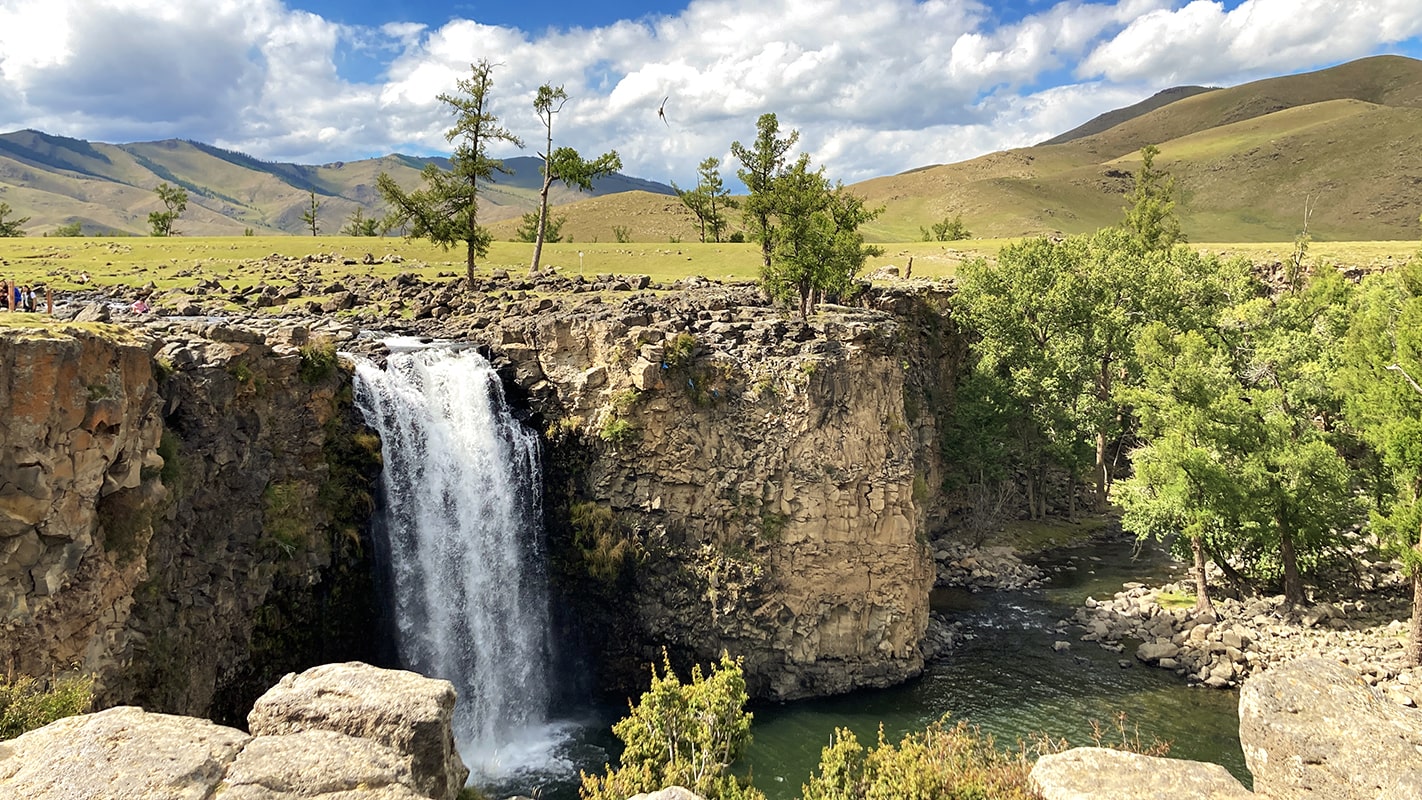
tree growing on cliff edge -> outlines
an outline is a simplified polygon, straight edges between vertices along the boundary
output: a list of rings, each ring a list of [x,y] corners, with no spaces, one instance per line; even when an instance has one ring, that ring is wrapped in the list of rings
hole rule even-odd
[[[1132,191],[1128,195],[1122,227],[1134,235],[1149,250],[1168,249],[1177,243],[1185,242],[1178,217],[1174,214],[1177,192],[1176,179],[1164,170],[1154,168],[1154,159],[1161,151],[1154,145],[1147,145],[1141,149],[1142,164],[1135,174]]]
[[[16,219],[8,220],[4,219],[11,214],[14,209],[6,203],[0,201],[0,237],[4,237],[8,238],[19,237],[23,235],[22,226],[29,221],[30,217],[23,217]]]
[[[817,298],[840,297],[847,292],[867,259],[882,252],[879,248],[865,244],[859,228],[876,217],[881,210],[866,208],[862,199],[851,193],[841,184],[831,186],[821,169],[810,170],[808,155],[801,155],[794,165],[774,180],[772,186],[776,232],[769,266],[761,268],[762,285],[772,297],[796,305],[802,318],[812,312]]]
[[[520,138],[498,124],[498,118],[489,110],[493,65],[485,59],[471,65],[471,77],[458,79],[456,94],[439,94],[438,99],[452,108],[456,123],[445,133],[446,141],[458,142],[450,159],[451,169],[447,171],[430,162],[423,171],[424,188],[406,192],[386,172],[377,177],[377,187],[391,209],[387,221],[387,230],[407,226],[408,238],[425,238],[446,249],[462,242],[466,245],[466,275],[472,282],[477,260],[487,254],[492,235],[477,222],[480,181],[492,181],[495,171],[505,172],[501,161],[489,157],[488,149],[501,141],[523,147]]]
[[[186,209],[188,198],[186,191],[180,187],[164,182],[154,189],[159,199],[163,204],[166,210],[160,212],[156,211],[149,214],[148,219],[153,236],[165,237],[176,234],[174,227],[175,222]]]
[[[751,147],[747,148],[738,141],[731,143],[731,153],[743,164],[737,175],[749,190],[743,208],[751,238],[762,245],[763,268],[770,268],[775,244],[775,220],[778,209],[775,183],[784,171],[789,152],[799,138],[799,131],[792,131],[782,139],[779,135],[778,119],[774,113],[761,114],[757,122],[757,136]]]
[[[545,128],[545,149],[539,154],[543,161],[542,171],[543,175],[531,266],[531,272],[538,270],[549,224],[548,211],[548,195],[554,181],[561,181],[567,186],[584,192],[593,190],[592,181],[611,174],[622,168],[622,163],[616,151],[609,151],[590,161],[582,158],[574,148],[562,147],[554,150],[552,146],[553,137],[552,130],[554,117],[560,112],[568,97],[563,87],[544,84],[538,90],[534,103],[535,109]]]

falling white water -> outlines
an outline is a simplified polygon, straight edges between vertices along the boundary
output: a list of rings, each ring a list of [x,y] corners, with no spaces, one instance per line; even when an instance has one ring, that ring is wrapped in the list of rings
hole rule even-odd
[[[461,754],[474,777],[499,778],[524,770],[549,768],[557,735],[548,727],[548,602],[541,547],[540,469],[537,438],[510,416],[498,377],[487,361],[474,350],[428,349],[390,354],[384,372],[369,362],[357,364],[356,401],[368,424],[382,436],[384,531],[387,536],[398,652],[403,667],[453,682],[458,693],[455,730]]]

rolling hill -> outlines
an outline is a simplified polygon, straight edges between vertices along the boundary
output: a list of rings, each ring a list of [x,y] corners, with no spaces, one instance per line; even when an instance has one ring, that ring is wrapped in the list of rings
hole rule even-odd
[[[368,217],[383,214],[383,204],[375,188],[375,177],[385,171],[407,188],[420,184],[420,172],[430,161],[445,167],[448,160],[391,155],[380,158],[312,166],[262,161],[247,155],[192,141],[170,140],[115,145],[96,143],[27,130],[0,135],[0,200],[11,205],[17,217],[30,217],[25,230],[33,236],[78,221],[85,233],[116,232],[142,234],[148,231],[147,213],[162,209],[152,188],[164,181],[185,188],[190,201],[176,228],[186,235],[239,235],[249,228],[260,234],[309,232],[300,216],[310,205],[310,191],[317,194],[321,231],[335,234],[358,208]],[[536,205],[541,179],[537,157],[519,157],[504,160],[512,174],[502,175],[484,194],[484,218],[491,221],[519,216]],[[670,186],[615,174],[595,182],[592,196],[637,191],[672,196]],[[565,203],[583,196],[556,183],[549,196],[553,203]]]
[[[1313,207],[1309,232],[1319,240],[1416,239],[1422,207],[1422,61],[1399,56],[1377,56],[1310,73],[1268,79],[1228,88],[1174,87],[1130,106],[1108,112],[1043,143],[864,181],[850,188],[885,212],[864,231],[872,241],[918,241],[927,225],[960,214],[973,235],[988,238],[1088,231],[1118,222],[1141,148],[1150,143],[1161,148],[1155,164],[1176,176],[1182,193],[1177,211],[1191,240],[1222,242],[1290,241],[1303,226],[1305,206]],[[26,232],[36,234],[78,221],[88,233],[104,231],[147,232],[147,214],[159,207],[152,188],[163,180],[186,187],[191,201],[177,228],[184,234],[301,233],[311,190],[319,195],[323,233],[335,233],[358,207],[369,217],[383,211],[373,183],[382,170],[413,187],[428,159],[396,156],[316,166],[271,163],[199,143],[177,140],[120,145],[98,144],[30,131],[0,135],[0,199],[31,220]],[[591,198],[557,186],[552,199],[565,221],[564,240],[612,242],[619,235],[641,242],[695,241],[695,222],[666,185],[615,175],[599,183]],[[489,189],[483,215],[497,239],[512,239],[521,213],[534,207],[539,183],[536,158],[508,159],[514,172]]]
[[[1316,238],[1340,240],[1409,239],[1418,237],[1422,202],[1422,61],[1398,56],[1378,56],[1316,72],[1263,80],[1226,89],[1168,91],[1136,106],[1109,113],[1069,133],[1040,144],[866,181],[852,188],[886,210],[869,232],[884,242],[918,238],[919,227],[959,213],[973,234],[988,237],[1084,232],[1119,221],[1140,148],[1151,143],[1161,148],[1155,164],[1176,176],[1183,194],[1177,210],[1189,237],[1201,241],[1289,241],[1302,227],[1305,203],[1316,205],[1309,231]]]

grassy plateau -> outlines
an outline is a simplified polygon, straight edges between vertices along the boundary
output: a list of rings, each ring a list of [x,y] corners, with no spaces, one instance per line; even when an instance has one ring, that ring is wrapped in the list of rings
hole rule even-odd
[[[96,285],[154,285],[157,289],[183,288],[205,281],[284,285],[291,282],[280,262],[283,258],[334,257],[336,263],[321,265],[327,275],[357,274],[389,277],[406,271],[428,280],[461,276],[465,267],[462,249],[445,250],[418,239],[331,236],[228,237],[0,238],[0,278],[68,291]],[[760,269],[760,250],[756,244],[632,243],[557,243],[545,246],[542,264],[568,275],[644,274],[659,282],[672,282],[696,275],[724,282],[756,280]],[[883,244],[884,254],[871,259],[863,275],[871,276],[882,267],[897,266],[902,273],[912,257],[912,278],[951,278],[959,264],[981,257],[991,260],[1009,239],[981,239],[955,242],[908,242]],[[1308,257],[1313,264],[1378,269],[1405,260],[1418,249],[1414,241],[1372,241],[1368,242],[1315,242]],[[1227,257],[1243,256],[1263,265],[1288,259],[1293,243],[1202,243],[1191,246]],[[502,268],[514,275],[529,268],[532,244],[495,241],[488,256],[477,263],[480,274]],[[362,264],[367,254],[380,263]]]

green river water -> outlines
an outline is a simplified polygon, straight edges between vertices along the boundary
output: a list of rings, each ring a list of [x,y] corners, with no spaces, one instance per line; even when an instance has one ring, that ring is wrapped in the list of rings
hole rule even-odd
[[[1057,622],[1070,616],[1088,595],[1107,599],[1127,581],[1157,581],[1174,577],[1181,567],[1156,549],[1137,554],[1132,543],[1122,541],[1068,551],[1040,564],[1053,575],[1047,588],[1027,591],[969,593],[957,590],[935,592],[934,607],[950,619],[963,621],[972,637],[911,682],[890,689],[862,691],[843,696],[753,707],[752,744],[736,770],[750,770],[756,785],[773,800],[796,799],[836,727],[851,727],[866,746],[876,742],[880,724],[892,742],[946,714],[978,726],[1006,747],[1040,732],[1079,745],[1092,745],[1093,720],[1114,731],[1118,714],[1124,713],[1127,727],[1146,742],[1157,739],[1171,743],[1170,756],[1221,763],[1249,786],[1238,739],[1237,692],[1191,688],[1175,673],[1142,665],[1134,660],[1134,641],[1120,654],[1080,640],[1078,628],[1056,633]],[[562,775],[524,776],[492,789],[491,797],[537,789],[544,800],[576,799],[576,769],[600,770],[612,747],[607,728],[626,707],[581,719],[566,751]],[[1070,641],[1069,651],[1055,652],[1054,641]]]
[[[1072,627],[1065,636],[1055,633],[1056,622],[1069,617],[1088,595],[1108,599],[1126,581],[1171,578],[1179,567],[1156,549],[1137,555],[1131,543],[1110,543],[1068,553],[1042,565],[1059,569],[1046,589],[1024,592],[937,592],[933,606],[952,620],[964,620],[974,637],[931,666],[920,679],[895,688],[754,709],[753,744],[745,760],[758,786],[774,800],[796,798],[836,726],[851,727],[866,746],[876,742],[880,723],[891,742],[945,714],[975,724],[1006,746],[1041,732],[1077,745],[1092,745],[1093,720],[1114,731],[1117,715],[1124,712],[1127,727],[1145,742],[1157,739],[1171,743],[1170,756],[1220,763],[1249,785],[1238,740],[1237,692],[1191,688],[1172,672],[1144,666],[1133,659],[1134,642],[1119,654],[1078,639],[1080,631]],[[1060,639],[1071,642],[1070,650],[1056,653],[1051,645]]]

